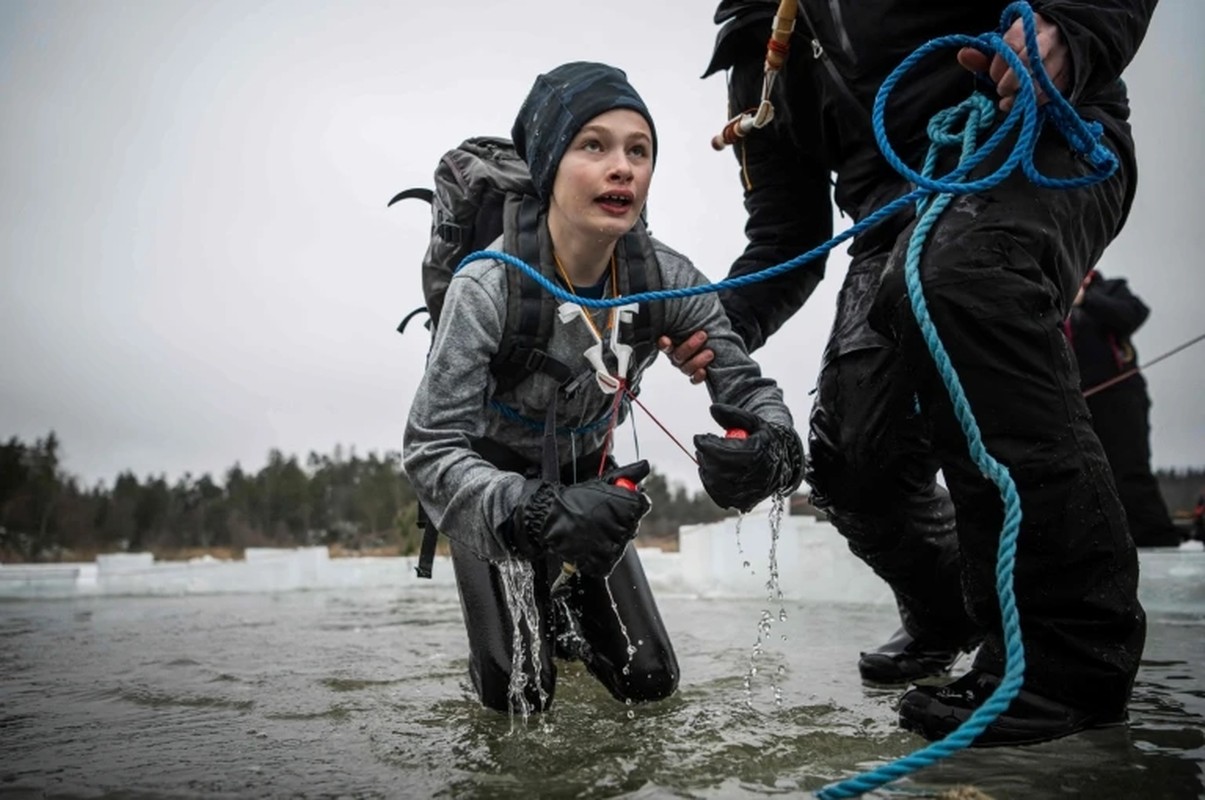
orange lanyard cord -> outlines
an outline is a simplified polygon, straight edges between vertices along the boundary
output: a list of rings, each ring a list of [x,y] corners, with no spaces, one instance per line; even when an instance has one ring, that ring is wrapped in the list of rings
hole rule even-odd
[[[584,309],[583,317],[592,330],[596,338],[601,342],[603,333],[610,329],[614,319],[614,308],[609,308],[607,315],[607,319],[604,329],[600,332],[588,309]],[[553,257],[559,275],[570,293],[577,296],[575,288],[558,256],[554,252]],[[616,256],[613,251],[611,258],[610,266],[611,270],[611,290],[613,296],[618,297],[617,264]]]

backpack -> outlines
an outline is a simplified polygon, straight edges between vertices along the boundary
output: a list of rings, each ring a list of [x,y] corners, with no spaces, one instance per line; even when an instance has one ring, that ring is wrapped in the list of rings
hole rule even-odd
[[[487,249],[501,234],[504,250],[540,270],[544,277],[555,283],[557,278],[551,265],[551,249],[542,220],[542,204],[535,192],[525,161],[520,158],[509,140],[495,137],[472,137],[443,155],[434,172],[434,189],[414,188],[398,193],[387,206],[405,199],[419,199],[431,204],[432,226],[428,248],[422,262],[421,279],[425,304],[406,315],[396,329],[403,333],[409,321],[425,311],[430,316],[426,326],[434,335],[452,276],[463,259],[472,252]],[[498,393],[509,391],[537,372],[549,375],[562,385],[570,384],[581,369],[575,370],[547,354],[544,349],[556,323],[556,309],[560,302],[520,269],[507,268],[508,304],[499,350],[490,367]],[[628,295],[661,289],[661,276],[652,241],[642,220],[616,244],[617,255],[630,267],[619,274],[619,293]],[[628,341],[633,348],[633,363],[639,363],[653,350],[664,327],[664,311],[661,303],[644,303],[632,321]],[[420,578],[430,578],[437,536],[420,503],[418,524],[425,530],[416,571]],[[499,463],[486,440],[478,452],[501,468],[515,468],[514,464]]]

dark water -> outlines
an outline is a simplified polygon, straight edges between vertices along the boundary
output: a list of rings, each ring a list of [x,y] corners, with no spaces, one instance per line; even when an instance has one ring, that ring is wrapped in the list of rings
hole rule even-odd
[[[825,784],[917,749],[923,740],[895,728],[894,693],[863,689],[852,668],[859,649],[891,631],[894,616],[889,608],[786,605],[787,622],[775,623],[750,698],[743,687],[760,616],[767,603],[661,597],[661,610],[675,639],[682,670],[681,692],[669,701],[628,713],[575,664],[563,668],[555,712],[526,723],[481,710],[469,694],[460,610],[451,587],[429,585],[390,590],[148,598],[0,602],[0,797],[436,797],[455,798],[562,797],[705,798],[803,796]],[[965,752],[877,795],[930,796],[954,785],[971,784],[997,798],[1205,798],[1205,618],[1154,620],[1128,728],[1095,732],[1036,747]],[[781,708],[768,680],[780,668]]]

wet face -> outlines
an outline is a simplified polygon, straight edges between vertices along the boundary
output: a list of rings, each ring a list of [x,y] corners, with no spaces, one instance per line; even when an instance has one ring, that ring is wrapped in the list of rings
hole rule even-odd
[[[618,240],[634,226],[646,202],[652,173],[653,157],[651,130],[643,116],[629,109],[615,109],[594,117],[578,131],[559,163],[552,189],[550,213],[560,216],[566,227],[578,234],[596,240]]]

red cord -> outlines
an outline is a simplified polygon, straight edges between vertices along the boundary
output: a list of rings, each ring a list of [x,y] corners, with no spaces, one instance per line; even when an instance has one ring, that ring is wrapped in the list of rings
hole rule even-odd
[[[619,379],[619,385],[612,404],[610,416],[611,417],[604,440],[602,453],[599,466],[598,474],[600,477],[604,473],[608,454],[613,440],[614,431],[617,425],[619,408],[622,397],[626,390],[627,385],[625,379]]]
[[[697,465],[698,461],[695,457],[648,409],[636,396],[627,389],[626,384],[620,389],[636,403],[671,440]]]

